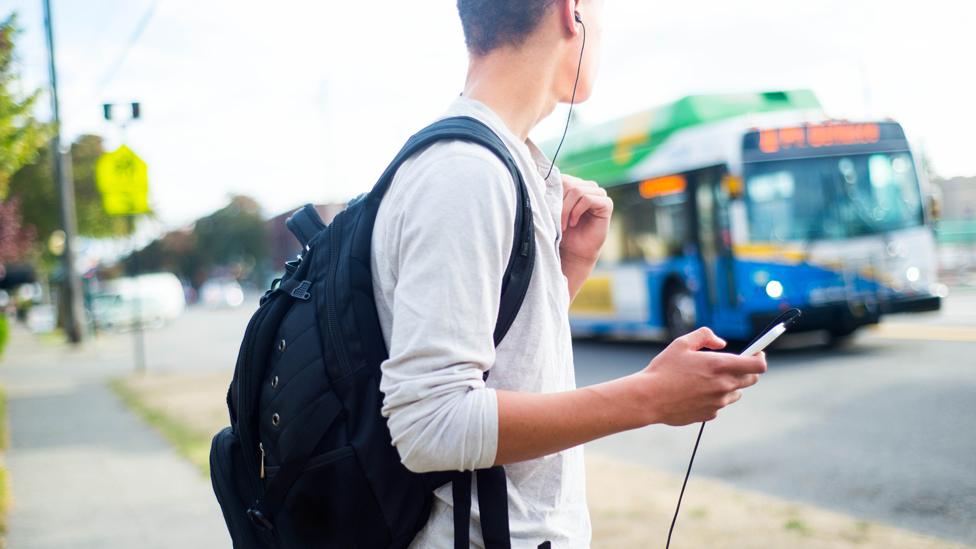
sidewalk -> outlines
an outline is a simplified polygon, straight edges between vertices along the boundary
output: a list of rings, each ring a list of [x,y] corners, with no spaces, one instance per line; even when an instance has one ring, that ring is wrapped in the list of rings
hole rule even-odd
[[[208,480],[172,450],[170,446],[135,417],[105,385],[107,379],[132,372],[130,338],[116,336],[87,345],[79,352],[58,344],[43,343],[22,329],[14,329],[9,347],[0,365],[0,383],[7,388],[12,441],[6,459],[11,479],[13,503],[9,518],[8,547],[19,549],[44,549],[215,548],[230,547],[230,541]]]

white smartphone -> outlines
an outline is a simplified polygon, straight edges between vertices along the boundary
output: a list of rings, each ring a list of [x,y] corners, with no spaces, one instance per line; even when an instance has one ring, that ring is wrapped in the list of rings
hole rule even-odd
[[[782,322],[777,324],[771,329],[760,337],[745,350],[741,354],[741,356],[753,356],[764,350],[770,344],[787,331],[787,324]]]
[[[794,308],[786,311],[776,318],[771,328],[753,341],[741,354],[741,356],[752,356],[762,351],[789,329],[789,328],[802,314],[800,310]]]

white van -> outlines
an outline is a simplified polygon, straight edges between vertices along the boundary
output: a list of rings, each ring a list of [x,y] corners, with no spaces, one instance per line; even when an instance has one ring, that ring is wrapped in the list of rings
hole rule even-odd
[[[143,326],[159,327],[181,315],[186,306],[183,286],[174,274],[162,272],[104,281],[100,292],[93,295],[92,302],[92,316],[97,327],[104,329],[124,329],[134,327],[137,317]]]

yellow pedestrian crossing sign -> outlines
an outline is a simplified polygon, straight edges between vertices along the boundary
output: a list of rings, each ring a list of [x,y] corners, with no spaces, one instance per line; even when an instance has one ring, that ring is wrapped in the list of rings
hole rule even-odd
[[[148,197],[148,172],[146,163],[124,144],[114,151],[103,154],[98,160],[95,171],[97,187],[102,196],[104,210],[110,215],[135,215],[149,212]]]

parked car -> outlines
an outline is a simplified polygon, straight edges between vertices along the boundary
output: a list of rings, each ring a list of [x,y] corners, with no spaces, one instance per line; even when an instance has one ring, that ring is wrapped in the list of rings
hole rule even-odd
[[[26,323],[29,330],[35,334],[52,332],[57,328],[57,312],[55,306],[50,304],[38,304],[32,306],[26,310]]]
[[[199,302],[204,305],[212,307],[237,307],[243,304],[245,299],[244,292],[238,281],[232,278],[213,278],[208,280],[201,286],[199,294]]]
[[[177,277],[170,273],[153,273],[132,277],[115,279],[104,283],[102,291],[92,295],[91,313],[96,326],[102,329],[124,330],[133,327],[138,319],[143,326],[158,327],[178,317],[185,309],[186,304],[182,285]]]

